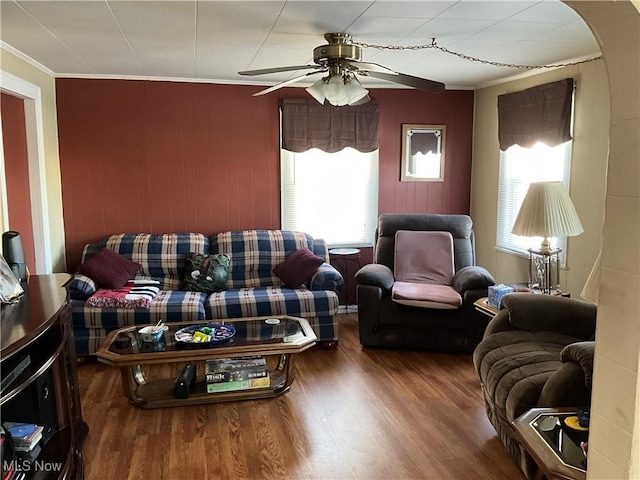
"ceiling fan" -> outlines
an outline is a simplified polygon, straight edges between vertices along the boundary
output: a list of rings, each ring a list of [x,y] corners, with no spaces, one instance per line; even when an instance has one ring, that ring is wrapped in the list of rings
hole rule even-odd
[[[364,104],[369,101],[368,92],[358,81],[357,76],[371,77],[400,84],[433,93],[439,93],[445,90],[445,84],[438,82],[396,72],[383,66],[373,63],[361,62],[362,54],[361,47],[352,43],[351,35],[346,33],[328,33],[323,36],[329,44],[319,46],[314,49],[314,65],[287,66],[237,72],[241,75],[251,76],[290,71],[307,70],[313,70],[253,94],[257,96],[267,94],[315,74],[328,74],[306,89],[319,103],[324,104],[325,100],[336,106]]]

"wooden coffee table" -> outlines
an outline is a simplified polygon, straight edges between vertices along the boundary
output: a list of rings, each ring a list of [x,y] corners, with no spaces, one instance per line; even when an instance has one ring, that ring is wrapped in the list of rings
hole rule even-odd
[[[306,319],[287,316],[273,316],[198,322],[171,323],[160,343],[143,343],[137,331],[145,325],[138,325],[119,329],[110,333],[97,353],[98,361],[120,368],[123,390],[130,402],[141,409],[252,399],[274,398],[288,391],[294,379],[294,359],[297,354],[312,347],[318,339]],[[204,377],[204,366],[207,359],[256,356],[266,356],[270,371],[271,383],[270,387],[229,392],[207,393]],[[223,344],[206,348],[192,348],[180,349],[186,345],[177,343],[174,339],[175,332],[185,326],[220,322],[237,329],[234,337]],[[142,367],[168,363],[196,364],[197,378],[195,386],[188,398],[180,399],[174,397],[175,378],[148,379]]]

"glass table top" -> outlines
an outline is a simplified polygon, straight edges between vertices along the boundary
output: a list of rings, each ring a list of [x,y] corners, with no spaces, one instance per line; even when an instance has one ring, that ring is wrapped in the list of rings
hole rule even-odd
[[[224,347],[275,344],[291,344],[303,340],[308,336],[297,318],[286,317],[276,317],[248,319],[231,319],[184,323],[165,323],[169,327],[157,342],[143,342],[141,336],[138,331],[143,325],[138,326],[134,329],[124,329],[117,334],[109,346],[107,351],[119,355],[187,350],[213,350]],[[217,326],[222,325],[235,328],[235,332],[229,340],[213,343],[196,343],[176,340],[176,332],[192,327],[208,327],[213,329]]]
[[[587,460],[580,444],[588,441],[588,430],[577,430],[566,425],[565,420],[569,417],[575,417],[577,413],[543,413],[536,417],[530,424],[534,429],[561,460],[564,464],[586,471],[587,467]]]

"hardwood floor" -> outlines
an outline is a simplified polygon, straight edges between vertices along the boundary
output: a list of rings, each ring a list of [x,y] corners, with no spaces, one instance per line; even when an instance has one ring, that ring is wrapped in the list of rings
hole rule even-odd
[[[358,342],[357,314],[340,315],[340,344],[336,350],[311,349],[297,356],[297,376],[290,392],[276,399],[147,410],[142,410],[128,404],[121,389],[119,370],[96,362],[87,363],[78,368],[83,412],[90,430],[83,448],[86,479],[167,479],[468,479],[523,480],[523,476],[507,454],[485,414],[479,385],[470,356],[362,348]],[[156,374],[178,373],[159,370]]]

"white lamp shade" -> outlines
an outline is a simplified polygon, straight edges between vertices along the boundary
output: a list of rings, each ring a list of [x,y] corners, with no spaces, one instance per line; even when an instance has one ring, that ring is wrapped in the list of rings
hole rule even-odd
[[[345,90],[347,94],[349,106],[356,104],[361,100],[368,95],[368,90],[364,88],[356,78],[353,75],[350,80],[345,84]]]
[[[346,82],[342,75],[332,75],[334,76],[322,78],[311,86],[305,89],[311,96],[321,104],[324,104],[326,99],[331,105],[337,106],[354,105],[364,104],[369,101],[368,92],[353,75]]]
[[[311,96],[321,104],[324,104],[326,96],[325,95],[325,90],[326,86],[324,77],[315,83],[311,86],[305,89]]]
[[[343,79],[341,75],[333,75],[329,80],[326,85],[325,91],[326,99],[333,105],[344,105],[348,102],[348,98],[346,93]]]
[[[529,237],[561,237],[578,235],[584,231],[582,225],[565,186],[562,182],[540,182],[530,184],[529,189],[526,195],[512,229],[512,234]]]

